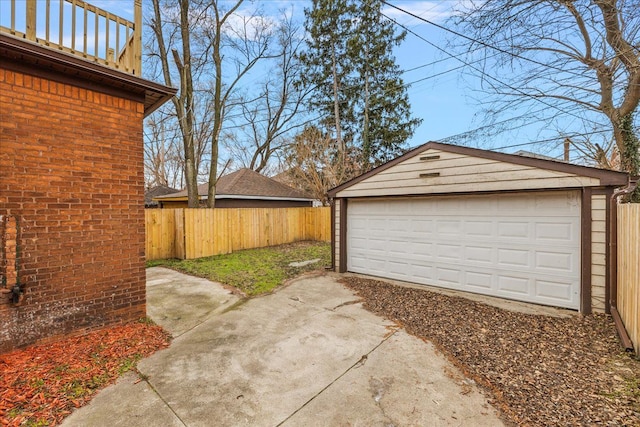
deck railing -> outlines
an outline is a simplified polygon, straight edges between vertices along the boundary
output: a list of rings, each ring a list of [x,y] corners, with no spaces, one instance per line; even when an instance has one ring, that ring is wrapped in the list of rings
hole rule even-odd
[[[142,0],[133,0],[134,11],[134,23],[80,0],[0,0],[0,32],[31,41],[50,48],[63,51],[93,62],[136,75],[141,75]],[[123,4],[128,3],[122,0]]]

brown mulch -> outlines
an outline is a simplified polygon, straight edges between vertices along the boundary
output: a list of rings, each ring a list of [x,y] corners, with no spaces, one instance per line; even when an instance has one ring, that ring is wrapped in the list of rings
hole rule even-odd
[[[105,329],[89,333],[85,335],[63,339],[49,344],[38,345],[0,355],[0,426],[55,426],[74,409],[86,404],[100,388],[112,383],[122,374],[128,370],[135,369],[135,363],[140,359],[168,346],[170,337],[160,326],[140,322]]]
[[[640,426],[640,362],[621,349],[613,323],[608,316],[598,314],[586,316],[577,315],[566,318],[517,313],[466,299],[425,290],[402,287],[379,281],[347,276],[342,281],[361,297],[366,308],[400,323],[411,334],[430,341],[469,377],[482,386],[488,394],[493,405],[501,411],[506,421],[525,426]]]

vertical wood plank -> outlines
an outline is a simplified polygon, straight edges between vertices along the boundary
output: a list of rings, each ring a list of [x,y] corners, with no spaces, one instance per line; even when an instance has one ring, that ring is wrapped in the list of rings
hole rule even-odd
[[[36,39],[36,0],[27,0],[26,9],[26,35],[28,40],[35,41]],[[16,26],[13,21],[16,20],[12,14],[12,27]]]
[[[618,310],[629,335],[634,344],[636,354],[640,354],[640,225],[640,204],[622,204],[617,207],[618,223],[618,239],[617,243],[618,251],[618,288],[617,296]]]
[[[234,252],[238,250],[277,245],[304,240],[330,241],[331,220],[330,208],[274,208],[202,209],[145,209],[146,252],[148,260],[172,258],[189,259]]]

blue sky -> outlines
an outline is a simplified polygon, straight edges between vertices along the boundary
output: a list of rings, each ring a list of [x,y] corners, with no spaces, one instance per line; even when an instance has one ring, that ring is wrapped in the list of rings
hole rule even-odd
[[[395,50],[397,62],[403,70],[409,70],[403,76],[406,83],[415,82],[408,89],[414,115],[424,120],[409,142],[409,146],[415,146],[431,140],[438,140],[474,129],[483,125],[482,107],[478,100],[485,100],[487,96],[472,89],[479,86],[479,80],[460,69],[461,63],[409,32],[403,44]],[[384,13],[434,45],[448,51],[447,41],[455,37],[443,30],[411,17],[399,11],[386,7]],[[419,16],[440,24],[445,24],[456,1],[438,1],[390,0],[390,2]],[[485,148],[497,148],[523,144],[557,135],[556,129],[542,129],[538,126],[532,125],[515,131],[498,135],[489,142],[483,141]],[[276,14],[279,9],[292,9],[295,16],[304,19],[303,9],[311,4],[306,0],[262,0],[248,3],[239,11],[248,10],[257,6],[262,7],[266,13]],[[128,19],[133,18],[133,0],[92,0],[90,3]],[[522,145],[518,147],[508,148],[503,151],[512,152],[522,149],[545,152],[546,154],[559,155],[561,151],[548,147]],[[521,111],[512,111],[513,116],[520,115]],[[467,141],[473,146],[475,141]]]

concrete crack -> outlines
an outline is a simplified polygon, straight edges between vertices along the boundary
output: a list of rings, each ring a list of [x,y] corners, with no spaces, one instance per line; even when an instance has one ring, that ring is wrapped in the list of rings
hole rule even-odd
[[[368,352],[362,356],[359,360],[354,363],[342,373],[319,391],[301,406],[279,423],[275,425],[277,427],[281,426],[314,400],[319,396],[326,390],[334,384],[349,372],[354,369],[364,365],[369,355],[371,354],[396,333],[400,329],[396,329],[391,333],[386,336],[375,346]]]
[[[187,425],[171,406],[158,391],[151,383],[148,376],[138,371],[139,378],[143,379],[158,397],[180,422],[183,426],[187,427]]]
[[[349,305],[356,304],[362,302],[362,299],[358,299],[356,300],[348,301],[338,305],[331,309],[327,309],[333,311],[334,311],[339,308],[344,306]]]

